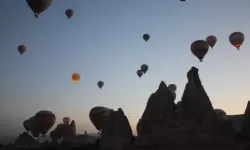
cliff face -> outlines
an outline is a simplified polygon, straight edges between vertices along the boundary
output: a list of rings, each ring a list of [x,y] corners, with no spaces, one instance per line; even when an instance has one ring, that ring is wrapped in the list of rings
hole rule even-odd
[[[174,102],[174,98],[167,86],[163,81],[160,84],[158,90],[149,97],[146,108],[137,126],[138,138],[137,142],[144,142],[148,143],[153,142],[162,142],[176,144],[186,142],[195,141],[198,143],[216,143],[235,144],[233,128],[231,122],[224,120],[219,120],[216,114],[208,96],[203,86],[198,73],[198,68],[193,67],[188,71],[187,76],[188,81],[183,94],[182,101],[178,102],[177,105]]]

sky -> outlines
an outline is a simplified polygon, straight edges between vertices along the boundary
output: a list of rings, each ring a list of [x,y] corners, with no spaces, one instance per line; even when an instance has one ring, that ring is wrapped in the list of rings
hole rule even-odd
[[[237,114],[244,113],[247,102],[250,98],[249,92],[250,86],[250,42],[248,38],[250,34],[249,26],[250,4],[249,0],[242,0],[238,1],[232,0],[221,1],[215,0],[187,0],[183,2],[176,0],[159,0],[155,1],[149,0],[107,0],[103,1],[91,0],[55,0],[50,7],[36,19],[25,0],[0,0],[0,6],[0,116],[0,135],[17,135],[24,131],[22,124],[24,120],[34,115],[40,110],[49,110],[54,112],[57,118],[55,125],[62,122],[62,117],[67,116],[75,120],[78,134],[86,131],[94,133],[98,132],[88,118],[90,109],[95,106],[105,106],[116,110],[121,107],[129,118],[130,123],[136,135],[136,125],[144,110],[149,96],[156,91],[161,81],[177,85],[177,101],[181,100],[184,88],[187,81],[186,73],[193,65],[199,68],[200,77],[214,107],[223,109],[229,114]],[[196,40],[203,40],[209,35],[215,35],[218,40],[214,48],[209,50],[202,63],[191,53],[190,48],[191,43]],[[245,40],[239,52],[229,42],[229,34],[237,31],[244,32]],[[149,70],[141,79],[135,74],[142,64],[148,64]],[[81,79],[79,84],[73,84],[71,77],[74,72],[81,73]],[[20,44],[26,45],[27,51],[21,56],[16,49]],[[74,10],[74,16],[69,20],[65,15],[65,11],[68,7]],[[150,34],[151,38],[147,43],[141,38],[144,33]],[[98,80],[103,80],[105,84],[101,91],[97,86]]]

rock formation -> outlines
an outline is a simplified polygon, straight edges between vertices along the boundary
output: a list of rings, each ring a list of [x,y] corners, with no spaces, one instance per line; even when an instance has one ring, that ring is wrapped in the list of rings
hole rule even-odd
[[[219,120],[207,95],[199,77],[198,68],[192,67],[190,71],[188,71],[187,75],[188,81],[185,88],[183,95],[182,100],[176,104],[174,102],[174,98],[164,82],[162,81],[157,91],[150,96],[145,110],[142,116],[137,125],[138,138],[136,142],[141,144],[144,143],[150,143],[161,142],[171,144],[175,144],[195,142],[200,144],[223,143],[227,145],[235,144],[232,122],[224,120]]]
[[[24,133],[20,134],[18,138],[14,141],[14,145],[19,146],[33,146],[37,144],[35,139],[30,135],[26,132],[22,132]]]
[[[244,116],[242,126],[242,132],[243,136],[248,137],[246,138],[250,139],[250,102],[249,100],[244,114]]]
[[[116,150],[120,150],[130,144],[133,138],[132,130],[128,120],[123,111],[120,107],[117,111],[111,110],[110,111],[110,112],[104,123],[103,128],[101,133],[100,148],[103,149]]]
[[[201,125],[210,126],[208,127],[213,128],[216,124],[216,115],[213,108],[211,103],[201,83],[198,73],[198,69],[194,67],[192,67],[190,71],[187,74],[188,82],[184,91],[182,99],[182,109],[183,123],[188,126]]]
[[[156,134],[161,133],[161,129],[165,127],[166,126],[171,126],[173,120],[174,112],[174,98],[171,92],[168,88],[166,84],[162,81],[159,86],[158,90],[150,96],[146,106],[146,108],[144,112],[140,121],[140,134],[143,136],[149,134]]]
[[[76,127],[75,122],[73,119],[69,126],[69,133],[70,131],[69,136],[76,136]]]
[[[52,141],[54,144],[58,144],[58,139],[59,141],[62,137],[63,139],[62,143],[70,143],[71,139],[73,139],[76,135],[76,126],[74,120],[72,120],[72,121],[69,125],[67,124],[59,124],[52,132],[51,130],[50,136],[52,140]]]

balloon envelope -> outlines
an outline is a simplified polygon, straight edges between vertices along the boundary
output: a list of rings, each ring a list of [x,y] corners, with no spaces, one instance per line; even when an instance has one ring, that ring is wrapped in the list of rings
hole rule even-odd
[[[142,70],[144,74],[148,71],[148,65],[147,64],[143,64],[142,66],[141,64],[141,70]]]
[[[150,35],[149,34],[145,34],[144,33],[143,38],[146,42],[150,39]]]
[[[191,51],[201,62],[207,53],[209,49],[209,46],[206,41],[202,40],[196,40],[198,41],[194,41],[191,45]]]
[[[239,50],[244,41],[244,34],[241,32],[232,32],[234,33],[230,34],[229,39],[230,43],[234,46]]]
[[[104,85],[104,82],[102,81],[100,81],[97,83],[99,88],[101,89]]]
[[[64,125],[65,124],[69,124],[70,122],[70,118],[68,117],[64,117],[63,120]]]
[[[212,48],[213,48],[217,41],[217,38],[213,35],[211,35],[207,37],[206,40],[207,44]]]
[[[214,109],[215,112],[217,116],[220,120],[227,120],[227,116],[226,112],[221,109]]]
[[[30,130],[28,123],[28,120],[25,120],[23,123],[23,125],[26,131],[29,132]]]
[[[142,74],[143,76],[143,71],[141,70],[137,70],[137,74],[141,79]]]
[[[18,50],[21,55],[26,51],[26,47],[23,45],[19,45],[18,48]]]
[[[36,125],[36,121],[35,116],[32,117],[28,119],[29,120],[24,121],[25,126],[25,130],[27,127],[28,130],[26,131],[29,131],[35,139],[37,137],[41,134],[40,133]]]
[[[177,87],[175,84],[171,84],[167,87],[173,91],[176,91]]]
[[[92,108],[89,113],[89,117],[92,123],[96,128],[97,130],[101,130],[102,128],[103,123],[106,118],[109,114],[110,109],[105,107],[99,106],[95,106],[97,107]]]
[[[44,110],[37,112],[35,116],[36,121],[36,125],[38,129],[42,134],[43,135],[45,135],[52,126],[54,125],[56,118],[53,112],[45,110]]]
[[[38,17],[39,14],[43,12],[51,5],[52,1],[53,0],[26,0],[27,3],[34,13],[36,18],[37,17]]]
[[[72,79],[75,84],[77,84],[80,80],[80,74],[76,73],[73,73],[72,75]]]
[[[66,15],[69,19],[73,16],[74,12],[72,9],[67,9],[65,12]]]

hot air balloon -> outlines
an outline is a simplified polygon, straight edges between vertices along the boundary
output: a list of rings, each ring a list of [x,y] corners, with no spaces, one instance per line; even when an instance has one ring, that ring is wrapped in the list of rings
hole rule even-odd
[[[73,16],[74,12],[72,9],[67,9],[65,12],[65,14],[68,18],[69,19]]]
[[[21,55],[26,51],[26,47],[23,45],[19,45],[18,48],[18,50]]]
[[[92,123],[95,127],[97,130],[101,130],[102,128],[103,123],[106,117],[109,115],[110,109],[105,107],[99,106],[95,106],[97,107],[92,108],[89,113],[89,117]]]
[[[173,91],[176,91],[177,87],[175,84],[171,84],[167,87]]]
[[[32,135],[35,139],[40,135],[40,132],[37,130],[35,129],[30,131]]]
[[[176,105],[177,108],[180,109],[181,109],[182,101],[178,101]]]
[[[145,34],[144,33],[143,38],[146,42],[150,39],[150,35],[149,34]]]
[[[29,131],[35,139],[36,138],[40,135],[40,133],[36,125],[36,120],[34,115],[33,117],[29,118],[29,119],[24,121],[24,126],[28,133]]]
[[[233,32],[229,37],[229,39],[230,43],[234,46],[239,50],[244,41],[244,34],[241,32]]]
[[[174,90],[175,87],[172,85],[170,86],[168,86],[168,88],[170,91],[175,101],[176,97],[176,93],[175,90],[177,89]]]
[[[52,1],[53,0],[26,0],[27,3],[34,13],[35,17],[38,18],[38,15],[43,12],[51,5]]]
[[[143,71],[141,70],[137,70],[137,74],[141,79],[142,74],[143,76]]]
[[[72,75],[72,79],[75,84],[77,84],[80,80],[80,74],[76,73],[73,73]]]
[[[141,64],[141,70],[142,70],[144,74],[148,71],[148,65],[147,64],[143,64],[142,66]]]
[[[196,40],[198,41],[194,41],[191,45],[191,50],[194,55],[201,61],[199,62],[202,62],[204,57],[207,53],[209,49],[209,46],[206,41],[202,40]]]
[[[102,81],[98,81],[98,83],[97,84],[100,89],[104,86],[104,82]]]
[[[37,112],[35,116],[36,124],[36,125],[38,129],[42,134],[43,135],[45,135],[52,126],[54,125],[56,118],[53,112],[45,110],[44,110]]]
[[[29,132],[30,130],[28,123],[28,120],[25,120],[23,123],[23,125],[26,131]]]
[[[65,124],[69,124],[70,122],[70,118],[68,117],[64,117],[63,120],[64,125]]]
[[[206,40],[207,44],[212,48],[213,48],[217,41],[217,40],[216,36],[212,35],[211,35],[207,37]]]
[[[227,116],[226,112],[221,109],[214,109],[215,112],[217,116],[220,120],[227,120]]]

